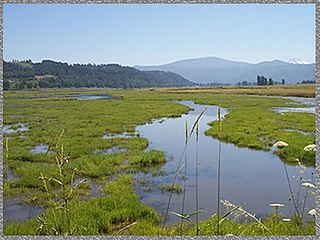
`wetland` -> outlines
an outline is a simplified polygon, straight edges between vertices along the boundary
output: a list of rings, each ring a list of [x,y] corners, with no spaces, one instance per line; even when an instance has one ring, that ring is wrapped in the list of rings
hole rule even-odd
[[[216,214],[217,168],[218,148],[221,143],[221,198],[224,202],[222,215],[230,210],[230,203],[240,206],[260,219],[268,230],[260,228],[258,222],[243,216],[238,220],[229,216],[221,226],[221,234],[270,235],[270,231],[275,235],[311,235],[315,233],[313,216],[308,214],[315,206],[313,188],[303,187],[307,183],[314,184],[315,152],[302,150],[306,146],[315,143],[315,122],[314,99],[294,99],[272,96],[236,94],[220,94],[208,92],[167,91],[154,89],[133,90],[89,89],[62,89],[60,93],[53,90],[4,92],[4,163],[6,167],[4,179],[4,231],[6,235],[68,234],[73,235],[194,235],[194,225],[186,221],[182,228],[181,217],[166,212],[181,213],[181,206],[184,205],[184,214],[194,212],[198,196],[198,208],[204,211],[197,214],[201,235],[214,235],[217,219]],[[62,191],[73,190],[68,200],[68,212],[72,215],[67,218],[64,211],[55,210],[59,206],[66,210],[59,184],[52,178],[66,183]],[[207,109],[197,123],[199,130],[198,141],[192,135],[186,147],[186,121],[190,130],[203,110]],[[218,137],[218,106],[221,106],[222,125],[221,142]],[[59,156],[64,160],[62,176],[56,163]],[[285,141],[289,146],[282,148],[273,147],[277,141]],[[283,204],[281,209],[276,211],[269,205],[276,202]],[[187,162],[178,175],[177,168],[182,158]],[[301,223],[294,221],[296,215],[304,215]],[[175,191],[170,187],[176,174]],[[299,111],[273,111],[288,108]],[[197,172],[198,189],[196,193],[196,183],[195,168]],[[282,219],[291,219],[289,224]],[[201,164],[195,164],[198,157]],[[165,217],[166,225],[162,227]],[[190,220],[195,221],[195,215]]]

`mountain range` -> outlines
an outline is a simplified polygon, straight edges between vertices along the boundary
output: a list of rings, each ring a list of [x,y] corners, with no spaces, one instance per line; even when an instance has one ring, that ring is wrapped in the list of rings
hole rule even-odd
[[[271,78],[275,81],[281,82],[283,78],[287,84],[295,84],[304,80],[315,81],[315,63],[308,64],[298,59],[293,59],[289,62],[279,61],[281,60],[265,61],[254,64],[253,63],[241,62],[224,59],[216,57],[206,57],[204,58],[197,58],[178,61],[167,64],[154,66],[133,66],[136,68],[143,71],[157,70],[168,71],[178,74],[187,79],[193,82],[201,84],[219,83],[224,84],[228,83],[233,84],[244,81],[251,82],[257,82],[257,75],[263,75],[267,78]]]

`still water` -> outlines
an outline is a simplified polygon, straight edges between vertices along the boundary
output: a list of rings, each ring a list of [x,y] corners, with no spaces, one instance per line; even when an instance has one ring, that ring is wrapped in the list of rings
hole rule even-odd
[[[167,173],[152,178],[151,174],[137,174],[135,178],[144,178],[151,179],[153,188],[151,192],[145,192],[141,184],[137,183],[137,190],[142,202],[152,206],[163,216],[165,215],[169,194],[160,192],[159,184],[172,184],[173,178],[183,151],[185,140],[185,126],[187,121],[190,127],[200,113],[207,106],[207,110],[199,122],[199,143],[198,148],[200,164],[198,170],[199,209],[203,209],[207,212],[198,214],[200,219],[206,219],[216,212],[217,187],[217,178],[218,140],[204,134],[209,127],[208,123],[217,120],[217,106],[196,105],[191,101],[181,101],[179,103],[194,109],[188,113],[178,118],[168,118],[157,120],[152,123],[137,127],[136,132],[150,141],[149,149],[157,149],[166,153],[167,162],[162,169]],[[263,217],[272,212],[269,203],[281,203],[286,206],[280,209],[280,213],[287,218],[294,209],[289,203],[290,194],[285,172],[285,166],[289,174],[290,183],[295,195],[298,191],[300,176],[313,182],[313,176],[314,168],[305,168],[285,165],[272,151],[268,152],[240,148],[232,144],[222,143],[221,168],[221,199],[229,201],[237,205],[245,204],[243,208],[259,217]],[[184,214],[195,212],[195,179],[196,145],[195,136],[191,136],[187,149],[187,184],[185,208]],[[169,212],[173,211],[181,213],[183,197],[183,193],[173,195],[169,210],[168,221],[169,225],[180,220]],[[308,197],[306,212],[314,207],[314,199]],[[184,168],[176,180],[183,188],[184,181],[182,176],[184,172]],[[222,116],[228,113],[226,109],[221,109]],[[300,201],[305,192],[304,188],[300,194]]]

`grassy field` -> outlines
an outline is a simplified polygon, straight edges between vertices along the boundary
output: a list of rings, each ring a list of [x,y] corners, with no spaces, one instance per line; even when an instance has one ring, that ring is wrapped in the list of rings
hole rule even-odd
[[[315,114],[290,113],[280,114],[270,110],[271,108],[296,106],[296,104],[286,99],[252,95],[244,95],[243,88],[207,88],[203,89],[154,89],[132,90],[92,89],[49,89],[28,91],[4,92],[4,125],[10,125],[13,131],[23,122],[29,130],[4,135],[4,164],[18,177],[4,183],[4,198],[18,197],[24,202],[48,207],[43,217],[32,219],[24,223],[5,223],[3,232],[7,235],[34,235],[38,234],[51,235],[116,235],[120,234],[145,235],[177,235],[180,231],[177,226],[161,228],[160,218],[154,210],[140,203],[134,189],[131,174],[138,171],[147,172],[157,172],[166,161],[163,153],[155,150],[145,151],[148,145],[148,140],[134,134],[135,127],[161,117],[176,117],[189,111],[188,107],[176,103],[172,100],[192,100],[200,104],[213,104],[228,108],[229,113],[223,121],[222,141],[230,142],[242,147],[264,150],[270,150],[274,142],[280,140],[287,142],[290,146],[275,151],[286,163],[297,164],[295,159],[299,158],[304,165],[315,166],[315,153],[302,151],[304,146],[314,143],[315,136],[306,136],[297,132],[287,132],[287,128],[308,132],[315,132]],[[221,234],[248,235],[315,235],[314,221],[302,228],[296,222],[285,223],[276,215],[272,215],[263,221],[271,233],[262,228],[260,224],[256,222],[241,224],[233,221],[225,220],[221,226]],[[99,185],[100,198],[91,198],[91,185],[84,183],[73,189],[69,199],[69,221],[61,204],[63,210],[56,210],[56,201],[51,197],[59,192],[60,183],[51,179],[57,179],[71,185],[72,179],[90,178]],[[248,88],[246,94],[257,94],[260,90],[263,95],[312,96],[312,86],[278,86],[266,88]],[[63,170],[63,176],[59,175],[54,149],[46,153],[32,154],[31,149],[40,144],[54,145],[63,128],[65,131],[59,143],[65,149],[63,155],[69,159]],[[68,95],[80,94],[110,94],[121,99],[80,101],[71,96],[57,98],[57,94]],[[217,220],[213,218],[201,223],[200,234],[207,235],[215,234],[214,226]],[[217,137],[217,123],[213,122],[206,134]],[[124,132],[132,133],[133,137],[103,137],[107,134],[120,134]],[[182,234],[194,235],[194,226],[186,224]],[[125,149],[111,154],[99,154],[111,148]],[[47,179],[46,186],[39,178],[41,174]]]
[[[315,97],[315,84],[302,84],[300,85],[285,85],[263,86],[247,86],[235,87],[231,86],[223,87],[209,87],[189,88],[173,89],[175,88],[167,89],[163,89],[162,91],[170,93],[200,93],[223,94],[234,94],[257,95],[280,96],[285,96],[308,97]]]

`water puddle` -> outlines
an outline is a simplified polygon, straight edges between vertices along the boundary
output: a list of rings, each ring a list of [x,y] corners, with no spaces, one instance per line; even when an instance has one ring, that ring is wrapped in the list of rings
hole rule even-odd
[[[297,97],[283,97],[284,99],[288,99],[293,101],[299,104],[304,105],[310,105],[314,106],[316,105],[316,101],[315,98],[311,98]]]
[[[77,186],[78,184],[82,184],[79,182],[83,182],[90,185],[91,191],[92,198],[93,197],[99,197],[100,194],[99,189],[99,184],[94,181],[90,178],[78,178],[74,180],[74,182],[73,186]]]
[[[42,207],[25,204],[21,203],[21,199],[19,198],[13,198],[9,199],[4,199],[3,210],[3,216],[5,216],[5,221],[13,222],[21,222],[36,216],[44,212],[44,208]]]
[[[103,155],[118,153],[124,152],[128,151],[124,148],[112,147],[110,148],[105,151],[99,151],[97,152]]]
[[[81,95],[68,95],[68,97],[74,97],[78,100],[90,100],[107,99],[119,99],[119,98],[109,95],[90,95],[86,94],[88,95],[82,94],[83,95],[79,94]]]
[[[27,97],[11,98],[14,99],[38,99],[63,98],[75,98],[78,100],[89,100],[108,99],[114,99],[118,100],[122,98],[118,97],[116,97],[111,95],[105,94],[58,94],[56,95],[51,95],[35,96]]]
[[[285,131],[290,132],[297,132],[305,136],[312,136],[316,134],[313,132],[307,132],[294,129],[284,129]]]
[[[292,113],[296,112],[301,113],[314,113],[315,115],[315,107],[296,108],[282,107],[278,108],[273,108],[272,110],[279,113]]]
[[[219,141],[209,136],[205,136],[205,131],[210,128],[207,124],[217,119],[217,107],[194,104],[192,101],[181,101],[180,103],[190,107],[192,111],[178,118],[168,118],[161,122],[157,121],[136,128],[142,137],[147,138],[150,143],[149,148],[164,151],[167,157],[167,163],[161,168],[166,174],[152,177],[152,174],[137,173],[134,179],[152,179],[153,187],[151,191],[144,191],[144,187],[137,187],[136,190],[142,202],[153,207],[164,217],[170,193],[162,193],[158,187],[162,184],[172,184],[184,146],[185,138],[185,124],[187,120],[190,128],[204,107],[208,108],[199,123],[199,142],[198,149],[199,155],[198,178],[199,208],[207,211],[199,215],[199,219],[206,219],[216,212],[216,194],[217,178],[216,171]],[[300,184],[294,176],[300,176],[301,167],[287,166],[275,155],[271,152],[266,152],[237,147],[233,144],[221,143],[221,199],[228,200],[233,203],[239,205],[245,204],[243,209],[260,216],[264,216],[273,212],[268,204],[276,202],[282,203],[286,206],[279,211],[285,217],[289,217],[290,213],[289,200],[290,194],[284,168],[288,171],[291,187],[296,195]],[[195,212],[195,190],[196,148],[195,134],[190,138],[187,150],[187,168],[185,213]],[[167,223],[171,224],[179,221],[177,217],[169,214],[173,211],[181,213],[183,194],[173,194],[171,201]],[[314,168],[306,168],[303,172],[303,178],[311,179]],[[182,175],[184,168],[177,178],[176,184],[184,185],[184,179]],[[315,207],[313,199],[307,203],[305,211]],[[227,110],[222,108],[221,115],[227,114]],[[300,194],[305,195],[305,187]]]
[[[6,134],[11,134],[19,132],[21,132],[29,130],[29,127],[28,129],[27,124],[23,123],[16,123],[18,124],[8,125],[4,125],[3,128],[3,133]]]
[[[34,154],[43,153],[47,153],[48,151],[49,146],[46,144],[40,144],[31,149],[31,152]]]
[[[16,198],[4,199],[3,210],[3,212],[4,220],[10,222],[22,222],[34,217],[43,213],[45,209],[45,207],[38,206],[26,204],[22,202],[20,197],[14,197]],[[91,197],[99,197],[100,195],[99,188],[99,184],[89,178],[90,179],[86,179],[85,183],[89,184],[91,189]],[[7,171],[6,178],[5,176],[4,181],[13,180],[17,179],[19,177],[14,176],[6,166],[4,164],[4,171]],[[73,186],[75,186],[79,184],[84,178],[77,178],[74,182]]]
[[[3,181],[5,182],[13,180],[15,180],[19,179],[19,177],[13,174],[13,173],[9,168],[7,165],[3,164]]]
[[[92,197],[99,197],[100,193],[99,191],[99,187],[98,184],[90,179],[88,180],[90,181],[88,181],[91,187],[91,191]]]
[[[120,138],[129,138],[136,137],[137,135],[136,133],[132,133],[124,132],[121,134],[114,134],[108,133],[103,136],[103,139],[107,139]]]
[[[315,107],[316,103],[315,98],[311,98],[295,97],[283,97],[283,98],[291,100],[295,102],[296,104],[301,105],[306,105],[309,107],[285,107],[273,108],[272,110],[279,113],[290,113],[294,112],[307,113],[314,113],[315,115]]]

